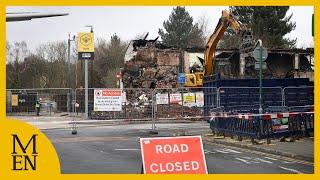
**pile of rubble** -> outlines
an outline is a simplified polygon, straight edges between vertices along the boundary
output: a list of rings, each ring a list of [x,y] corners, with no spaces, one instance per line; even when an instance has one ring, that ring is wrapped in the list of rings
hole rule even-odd
[[[177,80],[177,76],[179,71],[179,65],[180,51],[176,50],[168,49],[160,49],[153,47],[145,47],[137,49],[135,55],[129,60],[125,62],[124,70],[122,73],[122,77],[124,88],[174,88],[178,86]]]

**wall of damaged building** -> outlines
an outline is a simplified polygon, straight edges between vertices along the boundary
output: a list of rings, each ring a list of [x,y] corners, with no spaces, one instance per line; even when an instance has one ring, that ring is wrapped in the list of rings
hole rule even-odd
[[[123,82],[124,88],[173,88],[178,87],[177,79],[179,72],[190,73],[192,69],[203,70],[203,60],[204,54],[202,50],[196,50],[192,49],[186,50],[165,47],[157,45],[155,42],[143,41],[142,45],[138,46],[129,46],[125,58],[125,64],[123,73]],[[268,57],[266,60],[267,68],[263,72],[263,78],[288,78],[309,77],[313,80],[313,68],[310,57],[313,56],[313,52],[308,52],[305,50],[282,50],[268,50]],[[221,79],[254,78],[259,78],[259,71],[255,69],[255,64],[256,60],[250,56],[245,56],[244,75],[241,75],[240,64],[240,52],[236,49],[222,49],[216,51],[216,54],[214,62],[215,72],[220,74]]]
[[[285,51],[279,52],[269,52],[266,60],[267,68],[263,70],[263,78],[290,78],[307,77],[313,80],[313,72],[312,65],[310,61],[309,54],[305,53],[301,54],[283,50]],[[233,52],[228,51],[222,52],[216,55],[215,60],[216,68],[216,72],[220,72],[220,76],[222,79],[253,78],[259,78],[259,71],[255,69],[254,65],[256,61],[254,58],[249,56],[245,57],[245,64],[244,75],[240,77],[240,68],[239,63],[240,53],[236,51]]]

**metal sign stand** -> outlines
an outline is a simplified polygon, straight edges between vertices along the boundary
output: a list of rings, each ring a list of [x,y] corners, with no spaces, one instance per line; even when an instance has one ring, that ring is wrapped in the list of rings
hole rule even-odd
[[[265,63],[264,61],[266,60],[268,55],[267,50],[263,47],[262,42],[261,40],[258,40],[258,45],[255,49],[253,53],[254,58],[257,60],[258,60],[259,66],[259,114],[262,114],[263,112],[262,101],[262,75],[263,63]],[[261,116],[260,118],[260,126],[261,134],[263,134],[263,121]]]

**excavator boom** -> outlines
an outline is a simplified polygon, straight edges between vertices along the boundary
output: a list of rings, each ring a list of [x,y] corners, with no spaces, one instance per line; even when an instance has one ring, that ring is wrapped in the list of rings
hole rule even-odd
[[[240,46],[240,51],[243,52],[251,51],[253,48],[254,44],[251,32],[246,26],[237,21],[229,11],[225,10],[223,12],[222,10],[222,15],[216,27],[214,32],[210,37],[208,41],[205,49],[204,66],[204,74],[205,76],[209,76],[213,74],[214,68],[214,64],[213,59],[215,55],[216,48],[218,43],[224,35],[224,34],[228,27],[230,27],[242,40],[242,42]]]

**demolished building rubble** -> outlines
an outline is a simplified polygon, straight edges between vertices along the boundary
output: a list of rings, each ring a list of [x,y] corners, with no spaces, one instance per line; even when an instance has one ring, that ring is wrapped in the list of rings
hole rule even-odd
[[[127,117],[131,117],[130,113],[136,115],[142,115],[151,119],[152,98],[154,98],[154,103],[156,97],[152,97],[152,90],[156,88],[158,93],[162,93],[168,94],[169,99],[168,103],[162,104],[156,104],[156,118],[168,118],[172,117],[177,118],[190,115],[194,116],[203,115],[203,108],[195,105],[189,106],[183,105],[181,102],[177,103],[170,103],[170,93],[180,93],[183,98],[184,94],[174,88],[182,87],[177,83],[178,73],[190,73],[192,67],[204,68],[202,62],[204,49],[180,49],[172,47],[168,47],[155,40],[150,40],[140,39],[131,41],[127,49],[124,60],[125,61],[123,69],[121,73],[123,86],[126,96],[125,111]],[[313,82],[313,49],[286,49],[276,50],[268,49],[269,56],[266,61],[267,65],[267,69],[263,71],[264,77],[269,78],[290,78],[307,77]],[[254,64],[255,60],[249,57],[245,61],[245,76],[240,76],[240,54],[238,49],[217,49],[215,59],[217,69],[216,70],[220,75],[220,79],[257,78],[257,72],[254,68]]]

